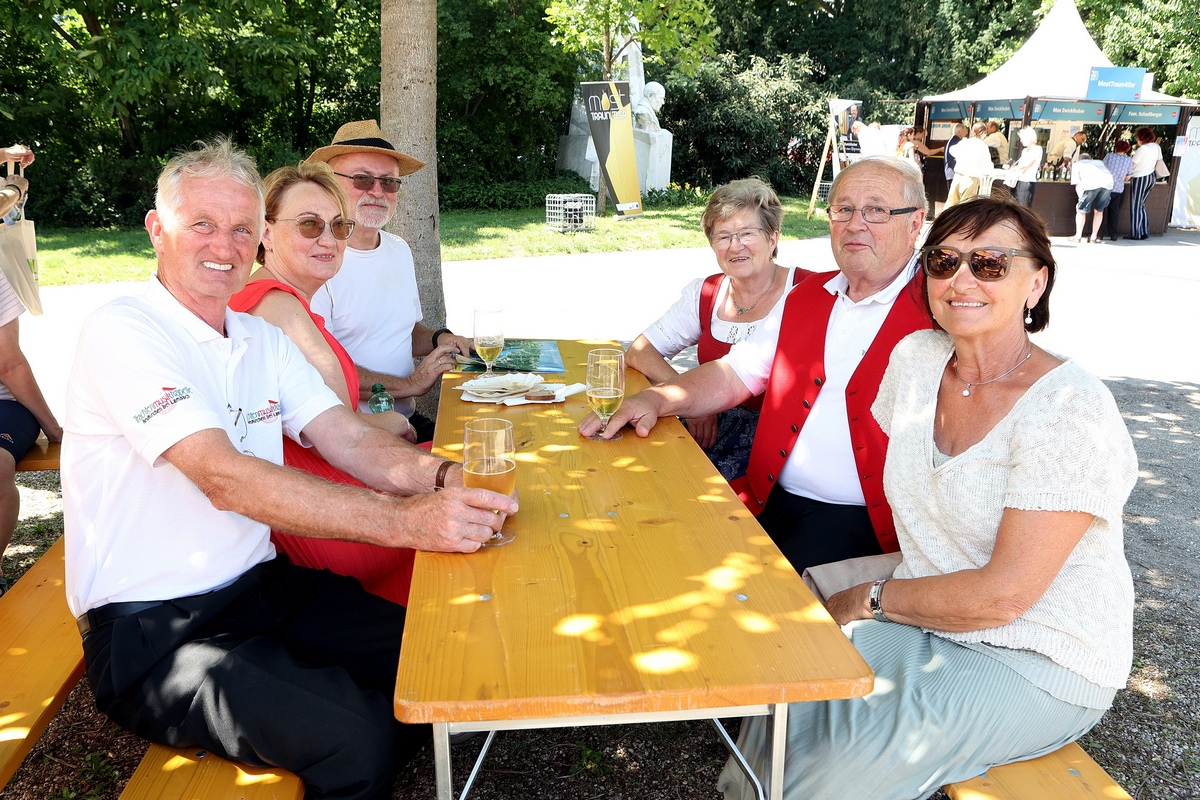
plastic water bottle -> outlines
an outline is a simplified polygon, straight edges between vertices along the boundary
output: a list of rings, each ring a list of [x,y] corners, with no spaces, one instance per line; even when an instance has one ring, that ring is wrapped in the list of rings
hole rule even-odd
[[[371,413],[379,413],[387,411],[392,411],[394,408],[394,401],[392,395],[385,390],[383,385],[377,383],[372,386],[372,394],[368,402],[368,406]]]

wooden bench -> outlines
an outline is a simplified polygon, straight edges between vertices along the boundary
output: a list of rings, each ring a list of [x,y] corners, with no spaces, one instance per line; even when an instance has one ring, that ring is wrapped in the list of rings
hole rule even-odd
[[[8,782],[84,673],[84,661],[80,634],[65,600],[65,544],[61,537],[0,600],[0,789]],[[171,748],[152,744],[120,797],[132,800],[208,800],[215,797],[242,800],[300,800],[304,792],[300,779],[285,771],[244,767],[194,748]],[[54,459],[57,466],[57,444],[53,444]],[[51,469],[43,463],[32,469]]]
[[[952,800],[1067,800],[1093,798],[1108,800],[1132,800],[1131,796],[1119,785],[1074,742],[1054,752],[1038,758],[997,767],[971,780],[946,786],[944,790]]]
[[[0,788],[7,783],[83,674],[83,655],[79,632],[66,604],[64,588],[64,544],[61,538],[0,599]]]
[[[21,460],[16,465],[16,472],[52,470],[58,470],[61,444],[57,442],[52,443],[43,437],[37,439],[31,448]]]

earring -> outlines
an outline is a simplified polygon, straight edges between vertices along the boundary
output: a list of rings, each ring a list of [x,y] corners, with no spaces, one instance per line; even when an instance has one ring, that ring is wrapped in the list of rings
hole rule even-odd
[[[1026,326],[1031,325],[1033,321],[1030,308],[1026,305],[1025,312],[1024,322]]]

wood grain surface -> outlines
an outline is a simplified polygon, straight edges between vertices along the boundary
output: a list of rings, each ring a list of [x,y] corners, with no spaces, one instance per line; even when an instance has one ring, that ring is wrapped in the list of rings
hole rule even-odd
[[[685,710],[858,696],[868,693],[874,681],[870,670],[677,420],[662,420],[645,440],[628,428],[619,442],[592,442],[580,436],[575,427],[588,411],[583,392],[555,405],[506,406],[463,403],[453,385],[465,376],[445,377],[434,451],[458,461],[464,422],[492,414],[514,421],[521,511],[507,522],[518,532],[514,543],[466,555],[418,554],[395,692],[396,717],[406,722],[471,721]],[[583,382],[588,350],[611,342],[559,342],[568,374],[548,382]],[[629,394],[647,386],[645,378],[631,369],[627,381]]]

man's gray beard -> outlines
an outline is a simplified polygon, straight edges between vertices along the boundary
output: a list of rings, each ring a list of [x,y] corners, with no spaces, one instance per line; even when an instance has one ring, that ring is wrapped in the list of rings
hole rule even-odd
[[[391,219],[396,211],[394,205],[385,210],[382,206],[377,205],[370,196],[363,196],[358,202],[356,208],[356,222],[365,227],[375,229],[382,229]]]

